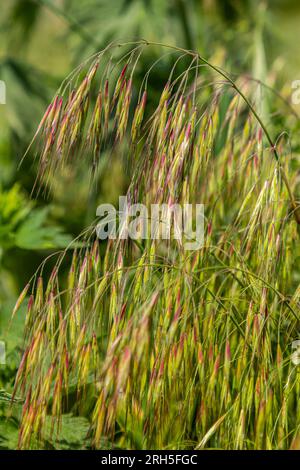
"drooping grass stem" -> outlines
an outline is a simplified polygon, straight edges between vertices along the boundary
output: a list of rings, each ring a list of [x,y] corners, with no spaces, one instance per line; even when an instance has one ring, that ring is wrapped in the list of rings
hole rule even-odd
[[[285,172],[281,164],[279,156],[276,147],[275,143],[272,138],[266,126],[254,107],[246,96],[242,91],[237,85],[235,81],[224,71],[207,60],[199,53],[176,46],[169,45],[153,41],[142,40],[141,43],[148,45],[164,47],[179,51],[187,54],[193,56],[197,56],[200,61],[216,72],[228,81],[232,87],[241,97],[261,127],[267,139],[274,154],[274,156],[278,163],[280,173],[282,177],[288,192],[293,212],[296,221],[300,226],[300,219],[299,206],[298,206],[294,196],[287,177]],[[131,43],[119,43],[118,46],[124,46]]]

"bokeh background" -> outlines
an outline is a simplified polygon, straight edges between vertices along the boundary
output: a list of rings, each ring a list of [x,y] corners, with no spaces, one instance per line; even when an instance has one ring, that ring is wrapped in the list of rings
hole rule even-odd
[[[12,308],[20,291],[44,259],[64,247],[94,219],[96,206],[102,202],[116,202],[119,194],[124,194],[129,178],[120,158],[103,168],[99,173],[96,190],[91,194],[87,168],[82,168],[80,174],[74,175],[71,167],[57,177],[54,191],[31,196],[36,176],[34,156],[30,151],[19,169],[19,164],[32,138],[46,106],[63,80],[73,68],[94,52],[101,49],[114,40],[148,39],[199,51],[212,62],[232,72],[247,73],[273,86],[276,76],[276,86],[286,99],[291,100],[291,82],[300,78],[300,0],[27,0],[1,0],[0,41],[0,80],[5,82],[7,88],[6,105],[0,105],[0,339],[6,342],[7,364],[0,366],[0,388],[11,389],[22,346],[24,314],[20,313],[9,330],[9,324]],[[150,84],[153,90],[166,81],[169,71],[167,58]],[[143,71],[159,56],[160,50],[153,47],[140,66]],[[1,436],[4,424],[0,419],[0,448],[3,442]],[[51,257],[45,269],[51,270]]]

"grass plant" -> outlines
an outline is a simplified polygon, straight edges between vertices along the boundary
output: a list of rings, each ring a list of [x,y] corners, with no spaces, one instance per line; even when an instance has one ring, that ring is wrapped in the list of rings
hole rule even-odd
[[[300,447],[299,369],[291,359],[292,344],[299,336],[300,304],[299,264],[299,210],[296,194],[299,177],[294,169],[297,162],[283,133],[275,139],[276,119],[271,112],[266,125],[260,117],[256,91],[259,84],[244,75],[235,79],[194,52],[144,41],[134,43],[112,44],[86,61],[67,78],[46,111],[31,145],[35,147],[39,169],[36,188],[47,193],[54,174],[70,166],[75,169],[86,159],[91,170],[91,185],[96,184],[102,159],[110,160],[121,154],[130,177],[127,200],[146,204],[201,203],[205,205],[205,238],[203,248],[185,252],[181,240],[109,240],[103,257],[103,243],[97,239],[94,224],[81,238],[81,245],[74,248],[67,283],[60,278],[60,267],[66,252],[60,253],[49,281],[43,279],[43,265],[22,293],[14,311],[15,316],[22,302],[29,295],[24,353],[16,379],[14,395],[24,400],[19,438],[19,448],[42,447],[46,425],[50,418],[52,436],[59,436],[64,415],[71,413],[89,419],[88,445],[97,448],[150,449],[287,449]],[[153,68],[161,66],[158,60],[141,79],[135,80],[140,58],[150,47],[156,47],[175,56],[170,76],[156,96],[149,97],[147,86]],[[183,72],[178,70],[181,61],[187,64]],[[271,95],[277,106],[278,95]]]

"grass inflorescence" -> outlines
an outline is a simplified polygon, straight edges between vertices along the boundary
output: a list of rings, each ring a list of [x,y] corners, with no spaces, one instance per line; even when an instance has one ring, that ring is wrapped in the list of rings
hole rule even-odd
[[[52,416],[52,433],[59,434],[62,415],[71,412],[88,417],[90,424],[89,439],[95,448],[164,449],[214,448],[233,449],[283,449],[299,447],[300,408],[299,401],[300,383],[296,365],[291,361],[292,343],[299,336],[300,288],[296,275],[299,252],[299,213],[294,193],[298,177],[291,169],[288,146],[284,139],[271,140],[272,123],[267,127],[260,118],[255,101],[257,83],[243,76],[234,81],[226,73],[210,64],[195,53],[174,48],[175,61],[168,81],[161,86],[160,97],[149,100],[147,86],[151,69],[135,87],[135,77],[140,55],[151,45],[143,41],[129,45],[110,46],[74,72],[62,86],[45,113],[33,142],[39,161],[38,186],[48,188],[53,174],[71,164],[73,168],[87,158],[95,180],[103,153],[122,154],[132,172],[127,197],[130,202],[141,202],[147,206],[152,204],[201,203],[205,205],[205,234],[203,248],[185,252],[181,240],[109,240],[104,258],[93,227],[84,238],[83,248],[75,248],[66,286],[59,277],[60,257],[47,283],[39,272],[21,295],[14,313],[30,292],[26,322],[26,346],[17,376],[14,395],[24,399],[19,440],[19,448],[28,448],[42,442],[46,418]],[[177,67],[182,57],[189,63],[179,74]],[[125,56],[114,58],[114,51],[126,48]]]

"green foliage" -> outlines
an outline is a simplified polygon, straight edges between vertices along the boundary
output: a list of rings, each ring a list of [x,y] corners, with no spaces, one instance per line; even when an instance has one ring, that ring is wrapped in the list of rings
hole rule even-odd
[[[54,248],[64,248],[72,241],[71,237],[63,232],[62,228],[49,223],[47,224],[47,217],[49,212],[49,208],[33,208],[33,202],[28,200],[21,191],[19,186],[16,185],[8,191],[0,191],[0,246],[2,250],[14,247],[18,247],[23,249],[36,250]]]
[[[13,280],[5,268],[5,260],[10,250],[18,248],[22,250],[29,250],[33,251],[57,248],[65,248],[71,242],[71,237],[64,233],[63,229],[48,220],[49,207],[37,208],[34,202],[28,199],[17,183],[9,190],[0,189],[0,271],[1,275],[0,286],[0,340],[5,342],[6,352],[6,365],[0,365],[0,387],[4,386],[11,390],[20,358],[22,347],[26,312],[22,309],[14,319],[13,323],[10,322],[11,314],[14,302],[15,289],[13,285]],[[10,418],[1,405],[8,404],[13,396],[6,390],[0,390],[0,446],[4,448],[16,448],[18,440],[17,436],[18,422],[19,417]],[[19,403],[24,401],[15,396],[12,403]]]
[[[67,414],[62,416],[59,432],[57,435],[53,434],[53,421],[51,418],[47,418],[45,429],[45,433],[44,438],[47,447],[50,446],[54,449],[60,450],[67,449],[82,449],[86,448],[91,444],[87,437],[90,426],[89,422],[86,418],[82,417],[75,417],[71,415]]]
[[[15,420],[7,418],[3,419],[0,419],[0,449],[10,450],[14,450],[17,448],[18,444],[18,424]]]
[[[89,441],[87,438],[89,427],[89,423],[84,417],[74,417],[70,415],[63,415],[61,420],[59,436],[55,437],[53,433],[53,424],[50,418],[46,420],[45,426],[44,443],[44,449],[60,450],[71,449],[77,450],[89,447]],[[13,418],[7,418],[0,421],[0,449],[6,449],[15,450],[18,446],[18,431],[19,427],[18,420]],[[0,402],[1,400],[1,390],[0,392]]]
[[[0,390],[0,400],[1,402],[12,403],[22,403],[25,401],[22,399],[17,397],[13,397],[12,394],[9,393],[4,390]]]

